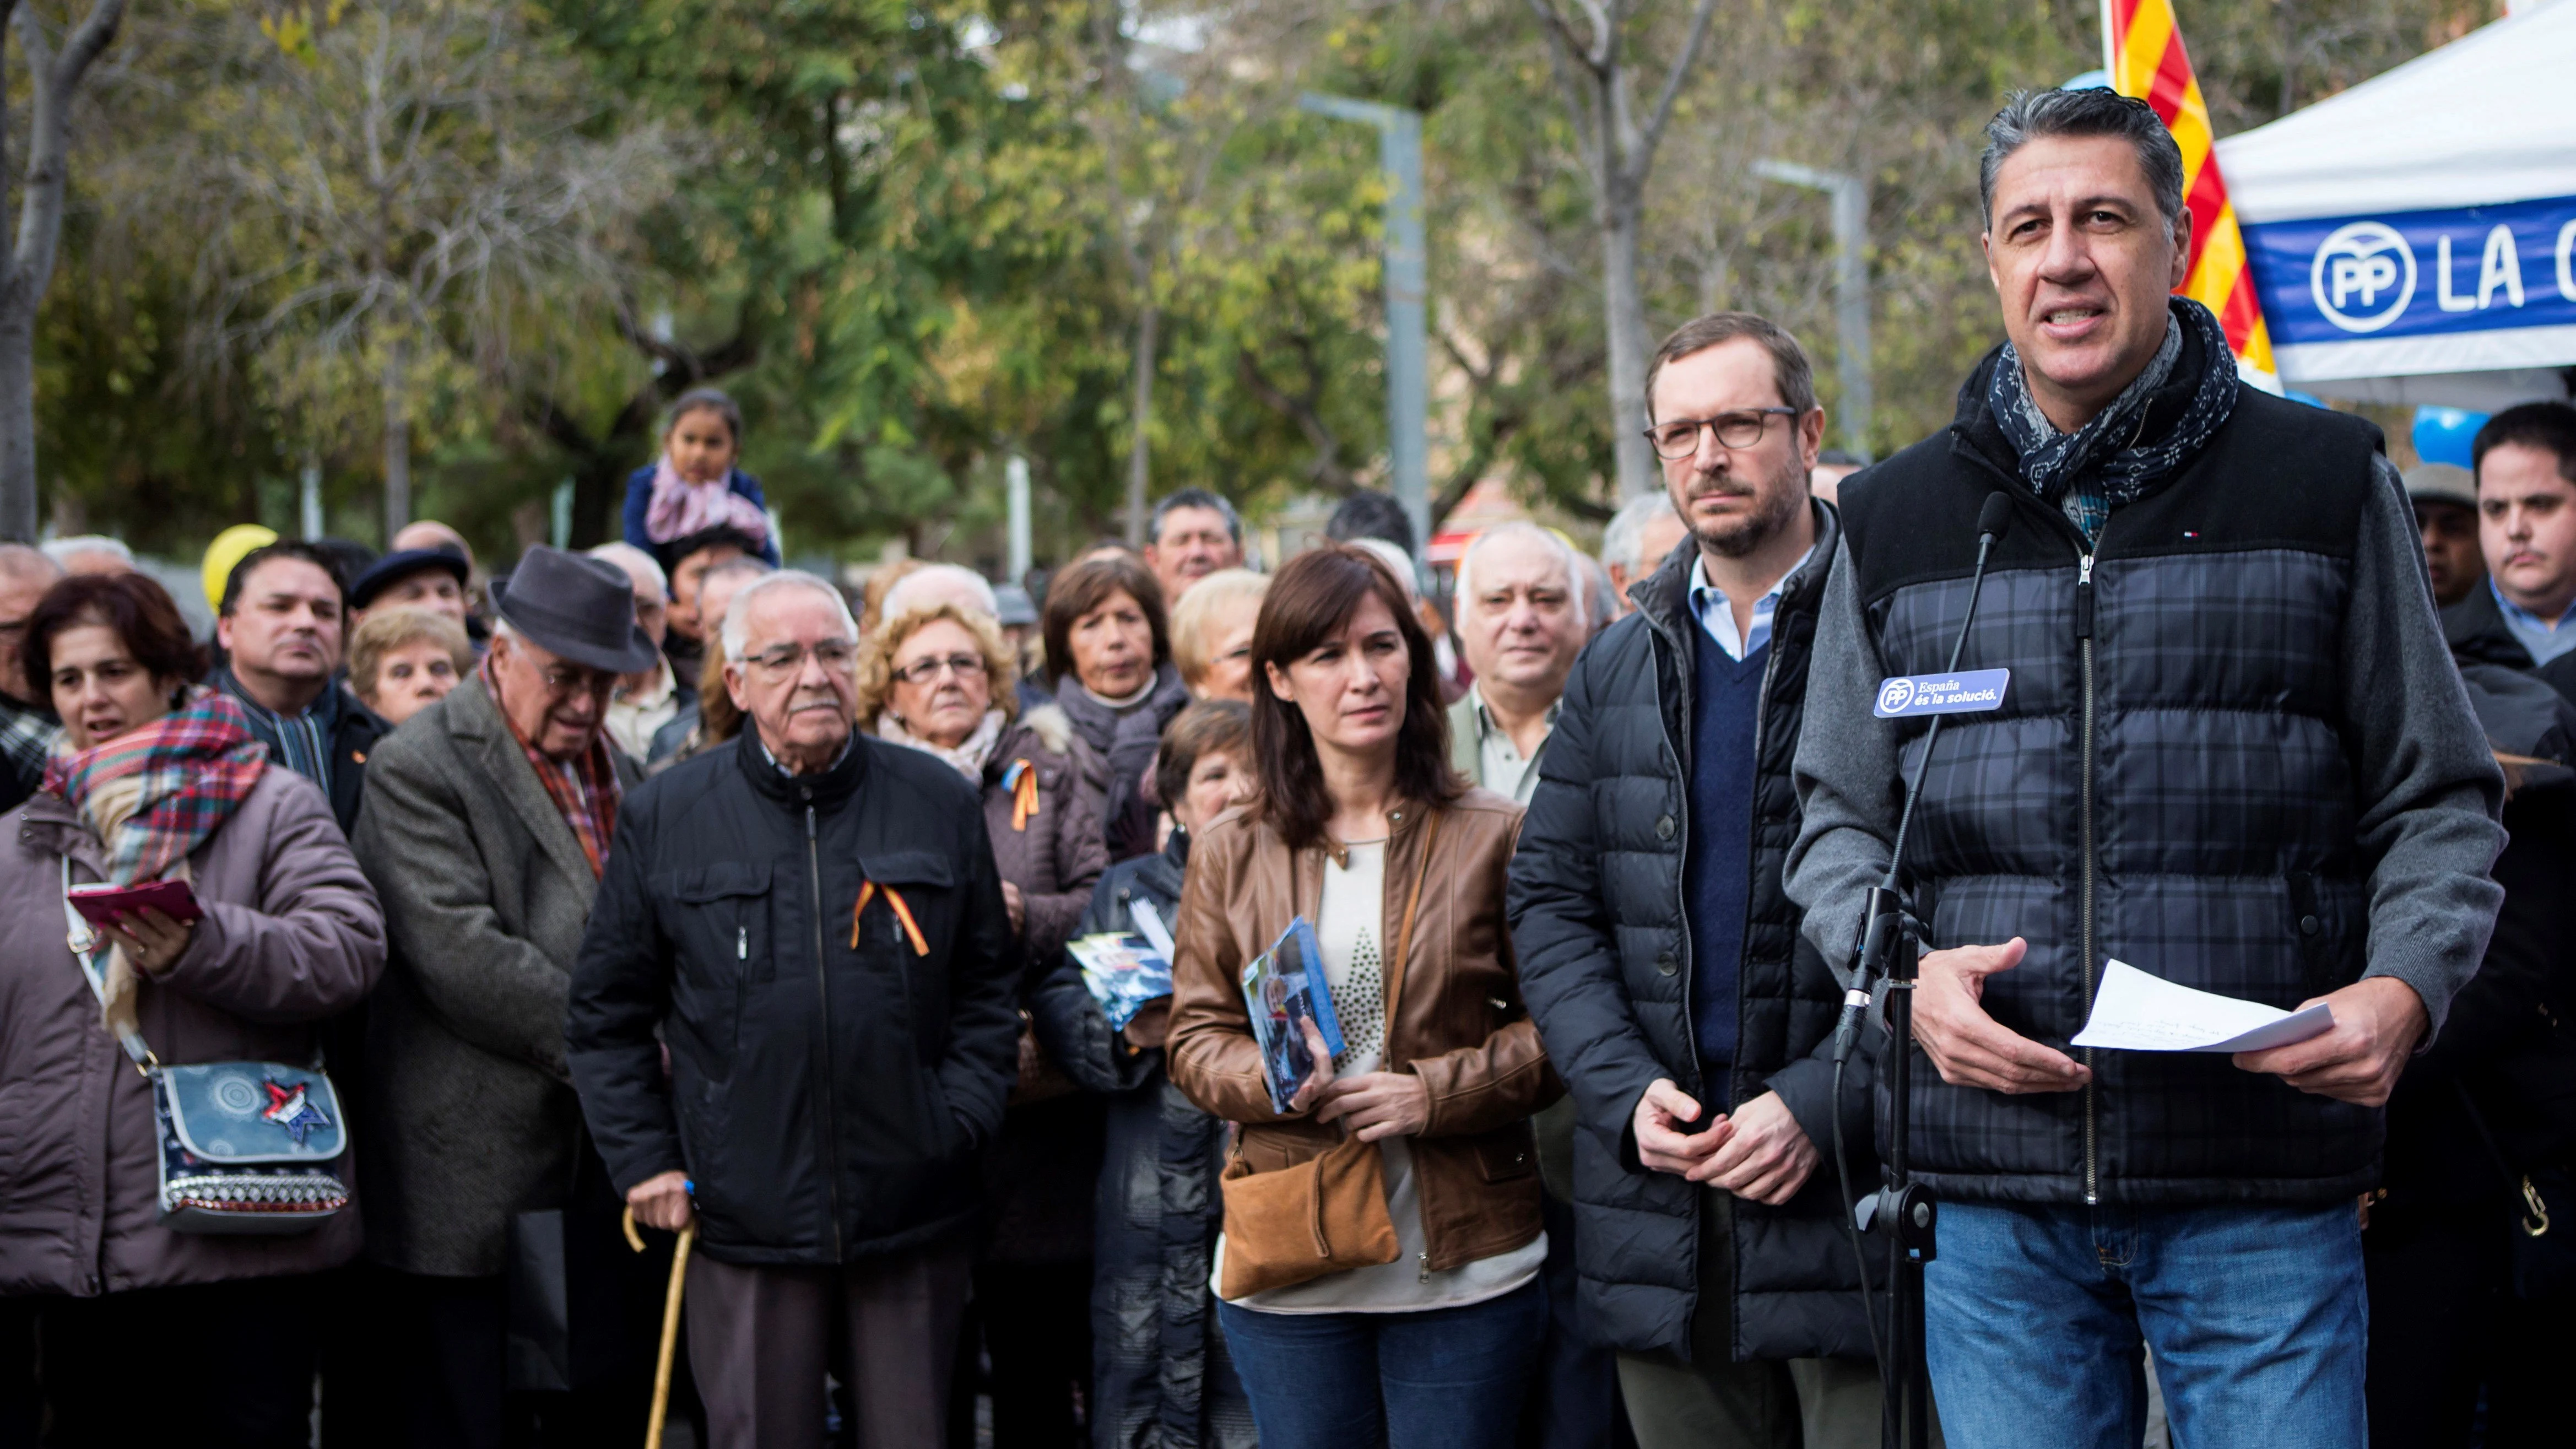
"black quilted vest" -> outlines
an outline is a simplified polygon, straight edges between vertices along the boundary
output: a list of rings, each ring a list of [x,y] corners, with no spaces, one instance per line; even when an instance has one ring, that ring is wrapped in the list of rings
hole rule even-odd
[[[1954,427],[1854,479],[1841,496],[1865,628],[1889,675],[1942,671],[1967,598],[1980,505],[1998,489],[2015,499],[2014,522],[1995,552],[1962,668],[2012,670],[2005,705],[1991,713],[1953,716],[1939,742],[1906,852],[1915,905],[1936,946],[2029,941],[2023,964],[1986,980],[1984,1005],[2003,1026],[2071,1053],[2105,962],[2115,958],[2174,982],[2283,1007],[2358,979],[2365,964],[2367,862],[2358,858],[2355,792],[2336,703],[2352,560],[2380,436],[2367,422],[2244,390],[2228,422],[2174,480],[2111,515],[2089,560],[2079,531],[2014,477],[2011,449],[1982,406],[1990,359],[1968,383]],[[2381,1114],[2299,1091],[2217,1056],[2090,1051],[2095,1084],[2075,1093],[2014,1096],[1948,1086],[1916,1055],[1912,1164],[1937,1192],[1960,1199],[2155,1204],[2329,1200],[2365,1189],[2377,1176]],[[1902,724],[1909,777],[1925,728]]]

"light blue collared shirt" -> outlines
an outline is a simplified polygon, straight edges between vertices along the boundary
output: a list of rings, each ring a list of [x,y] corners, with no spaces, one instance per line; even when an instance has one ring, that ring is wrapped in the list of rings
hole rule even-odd
[[[1689,598],[1692,610],[1702,627],[1728,656],[1740,663],[1768,643],[1783,584],[1809,563],[1814,551],[1813,544],[1753,606],[1750,628],[1742,638],[1738,635],[1729,598],[1707,579],[1704,556],[1695,559],[1689,579]],[[2576,643],[2576,630],[2570,630],[2571,643]]]
[[[2569,627],[2570,617],[2576,617],[2576,605],[2555,620],[2547,620],[2513,603],[2503,595],[2490,574],[2487,583],[2507,628],[2532,656],[2536,664],[2545,664],[2560,656],[2576,650],[2576,627]]]

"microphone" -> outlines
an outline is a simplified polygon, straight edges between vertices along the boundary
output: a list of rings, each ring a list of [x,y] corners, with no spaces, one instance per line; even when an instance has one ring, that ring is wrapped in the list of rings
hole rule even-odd
[[[1869,981],[1887,976],[1887,964],[1901,937],[1901,907],[1897,898],[1904,847],[1931,758],[1946,716],[1934,714],[1908,788],[1886,871],[1879,885],[1870,890],[1865,928],[1854,985],[1846,990],[1845,1004],[1834,1033],[1834,1061],[1838,1066],[1845,1062],[1858,1038],[1864,1012],[1870,1000]],[[1978,519],[1978,549],[1968,601],[1945,668],[1952,673],[1958,669],[1981,595],[1983,579],[1993,546],[2008,533],[2014,502],[2007,492],[1996,489],[1985,498]]]

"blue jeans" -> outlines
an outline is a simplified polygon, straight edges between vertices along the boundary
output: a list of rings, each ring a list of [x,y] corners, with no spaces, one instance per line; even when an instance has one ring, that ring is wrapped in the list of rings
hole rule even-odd
[[[1489,1449],[1513,1443],[1521,1404],[1548,1316],[1544,1287],[1535,1279],[1506,1295],[1464,1307],[1404,1313],[1275,1314],[1218,1304],[1226,1345],[1247,1393],[1262,1449]]]
[[[1926,1343],[1935,1399],[1952,1449],[2136,1449],[2147,1418],[2141,1346],[2151,1347],[2175,1443],[2190,1449],[2353,1449],[2366,1443],[2365,1381],[2367,1302],[2356,1206],[2229,1205],[2176,1208],[2041,1206],[1976,1202],[1941,1205],[1937,1257],[1926,1273]]]

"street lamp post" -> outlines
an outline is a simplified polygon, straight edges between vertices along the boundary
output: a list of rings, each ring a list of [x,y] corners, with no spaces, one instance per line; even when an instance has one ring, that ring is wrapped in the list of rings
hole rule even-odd
[[[1412,110],[1338,96],[1307,92],[1299,98],[1302,109],[1332,118],[1372,125],[1380,131],[1382,164],[1393,185],[1386,204],[1384,277],[1386,298],[1389,450],[1392,493],[1412,524],[1418,554],[1430,539],[1427,478],[1427,250],[1424,226],[1421,114]]]
[[[1778,160],[1760,160],[1751,169],[1762,178],[1827,193],[1831,200],[1832,227],[1836,245],[1836,289],[1839,366],[1845,447],[1865,463],[1871,459],[1867,436],[1873,407],[1867,251],[1868,190],[1864,179]]]

